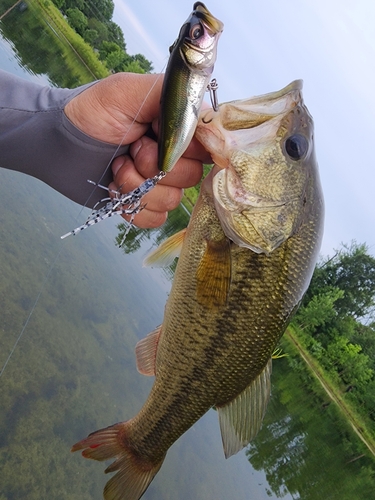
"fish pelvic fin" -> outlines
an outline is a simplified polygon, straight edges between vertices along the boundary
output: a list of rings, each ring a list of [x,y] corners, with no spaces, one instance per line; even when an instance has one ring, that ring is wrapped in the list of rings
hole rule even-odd
[[[260,430],[270,396],[271,386],[272,357],[263,370],[252,382],[246,389],[230,402],[224,406],[218,407],[219,420],[225,456],[227,458],[237,453],[249,443],[257,434]]]
[[[164,458],[156,464],[144,459],[135,453],[129,445],[128,435],[129,433],[129,422],[122,422],[92,433],[86,438],[75,444],[70,451],[74,452],[82,449],[82,456],[88,458],[100,461],[115,458],[116,460],[106,468],[105,473],[118,471],[106,484],[103,493],[104,500],[138,500],[146,490],[163,463]]]
[[[157,349],[161,333],[162,325],[160,325],[143,339],[139,341],[136,345],[136,358],[137,368],[138,372],[144,375],[149,376],[155,376],[155,369]]]
[[[179,257],[185,237],[186,231],[186,227],[184,229],[176,233],[168,238],[164,241],[154,250],[147,255],[143,262],[143,266],[146,267],[150,266],[155,267],[165,267],[172,264],[175,258]]]

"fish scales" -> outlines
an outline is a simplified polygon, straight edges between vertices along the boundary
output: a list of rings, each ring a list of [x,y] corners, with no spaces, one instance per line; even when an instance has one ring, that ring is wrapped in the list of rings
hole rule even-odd
[[[314,245],[301,245],[305,231],[309,232],[310,224],[297,235],[289,239],[269,256],[251,252],[232,243],[231,253],[234,262],[230,298],[226,307],[208,310],[195,301],[196,282],[193,278],[189,287],[178,285],[186,282],[186,276],[194,276],[201,257],[202,251],[192,253],[188,245],[183,249],[174,282],[178,286],[170,292],[176,294],[165,314],[163,337],[159,356],[169,361],[159,366],[156,361],[156,381],[144,408],[131,422],[137,444],[137,454],[152,457],[152,463],[160,460],[174,441],[188,429],[211,407],[214,400],[220,407],[246,388],[248,382],[262,370],[272,354],[275,344],[283,333],[291,312],[295,307],[296,297],[300,297],[305,287],[305,279],[295,282],[294,275],[303,277],[309,264]],[[215,212],[213,201],[206,198],[202,207],[197,206],[191,220],[199,220],[198,227],[190,226],[187,236],[191,244],[204,241],[202,234],[207,235],[207,222],[211,230],[226,239]],[[271,297],[267,305],[268,315],[263,314],[264,297]],[[284,266],[286,253],[292,266]],[[199,217],[202,210],[210,214]],[[269,341],[264,341],[265,333],[269,335]],[[154,416],[152,425],[149,418],[150,414]],[[229,357],[232,363],[226,362]]]
[[[324,206],[314,152],[312,120],[302,101],[301,82],[295,82],[281,91],[248,101],[238,101],[234,107],[244,109],[237,124],[232,103],[223,104],[217,113],[209,110],[202,113],[196,134],[212,155],[216,165],[204,181],[186,232],[171,237],[173,245],[164,243],[148,262],[157,260],[174,245],[182,245],[170,295],[166,305],[163,324],[137,345],[137,365],[142,374],[155,375],[155,381],[147,400],[138,414],[130,420],[96,432],[73,447],[73,451],[81,448],[85,457],[102,460],[116,456],[115,462],[107,468],[107,472],[119,471],[107,484],[103,494],[107,500],[136,500],[141,496],[159,469],[170,446],[213,406],[218,409],[224,448],[227,457],[238,451],[252,439],[260,428],[270,393],[271,356],[308,286],[320,246]],[[231,117],[230,127],[223,127],[222,117]],[[263,107],[259,113],[259,101]]]

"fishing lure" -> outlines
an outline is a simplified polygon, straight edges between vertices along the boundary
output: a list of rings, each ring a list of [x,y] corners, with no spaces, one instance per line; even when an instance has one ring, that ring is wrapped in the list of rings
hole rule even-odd
[[[142,205],[141,202],[142,198],[155,187],[155,185],[167,174],[164,172],[159,172],[157,175],[144,181],[139,187],[127,193],[121,195],[119,191],[112,190],[107,187],[101,185],[90,180],[87,181],[95,186],[106,190],[115,196],[104,198],[98,202],[84,224],[67,233],[60,238],[63,239],[71,235],[75,235],[85,229],[114,215],[131,215],[131,219],[129,225],[130,228],[135,215],[141,211],[147,205]],[[96,210],[95,208],[102,203],[106,203],[104,206]],[[123,241],[120,244],[121,247]]]
[[[92,212],[84,224],[61,236],[61,240],[71,235],[76,235],[83,230],[114,215],[131,215],[128,228],[120,245],[122,245],[132,225],[133,220],[136,214],[140,212],[146,205],[141,204],[142,198],[153,189],[160,180],[165,177],[166,172],[160,171],[156,176],[147,179],[137,188],[125,194],[120,194],[119,191],[112,190],[107,187],[90,180],[86,181],[95,186],[108,191],[114,195],[114,198],[108,197],[103,199],[96,203]],[[215,112],[218,110],[218,102],[217,93],[218,85],[215,78],[207,85],[207,90],[210,94],[211,105]],[[106,204],[99,209],[95,210],[95,208],[102,203]]]
[[[164,79],[161,97],[159,138],[158,139],[158,166],[160,173],[154,177],[146,180],[138,188],[125,194],[121,194],[117,191],[112,191],[107,188],[92,181],[87,181],[96,186],[106,190],[114,196],[105,198],[96,204],[93,211],[84,224],[66,234],[61,237],[63,239],[70,235],[75,235],[87,228],[114,215],[130,215],[130,228],[136,214],[144,208],[141,201],[144,195],[151,191],[166,174],[171,171],[188,146],[194,134],[205,91],[209,91],[213,110],[218,111],[217,87],[217,79],[210,80],[216,58],[218,40],[223,30],[223,23],[212,15],[202,2],[195,2],[191,14],[181,28],[179,35],[175,42],[170,49],[170,55]],[[95,208],[103,202],[105,205],[95,211]]]

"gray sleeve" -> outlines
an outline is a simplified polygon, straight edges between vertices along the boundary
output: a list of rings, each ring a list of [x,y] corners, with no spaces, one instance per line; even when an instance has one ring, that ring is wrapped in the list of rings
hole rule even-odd
[[[22,172],[38,178],[77,203],[90,207],[107,195],[106,192],[88,183],[88,179],[108,186],[112,179],[111,167],[105,171],[117,147],[91,138],[75,127],[64,114],[64,106],[92,83],[73,90],[48,87],[27,81],[0,70],[0,167]],[[116,154],[116,156],[127,152],[127,146],[122,146]]]

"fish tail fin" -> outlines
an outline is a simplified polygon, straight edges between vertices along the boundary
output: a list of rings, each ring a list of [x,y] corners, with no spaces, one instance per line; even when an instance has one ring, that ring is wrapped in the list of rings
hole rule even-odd
[[[105,470],[105,473],[118,471],[107,483],[103,493],[105,500],[138,500],[146,490],[163,463],[164,458],[156,464],[135,454],[129,444],[129,422],[123,422],[91,433],[88,437],[73,445],[71,452],[82,450],[82,456],[88,458],[100,461],[115,458],[117,459]]]

